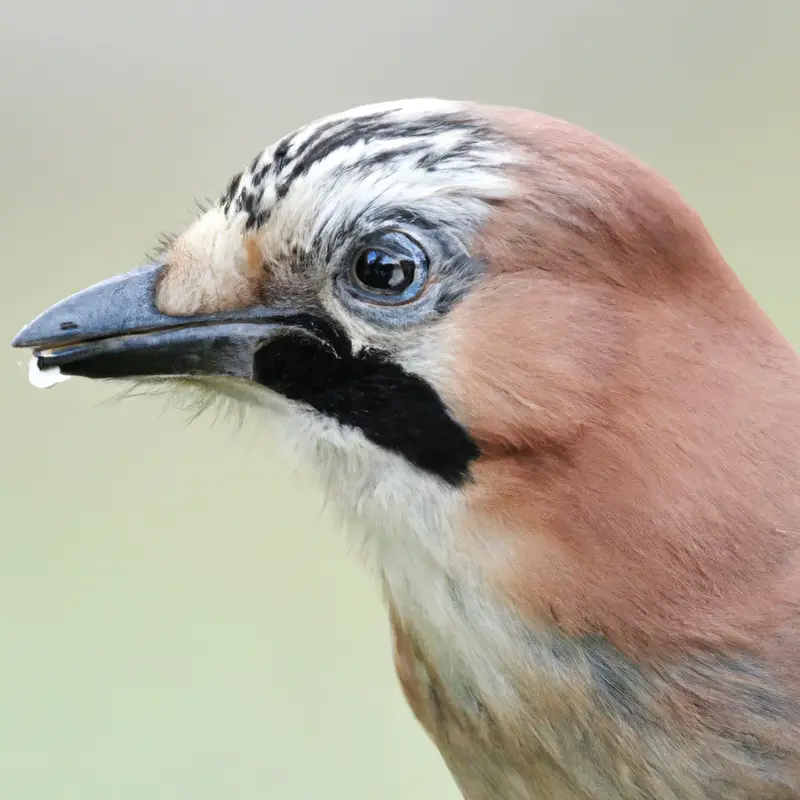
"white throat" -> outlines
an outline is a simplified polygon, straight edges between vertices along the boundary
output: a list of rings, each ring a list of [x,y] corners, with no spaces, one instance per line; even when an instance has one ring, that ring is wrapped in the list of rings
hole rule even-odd
[[[279,397],[276,405],[284,406],[275,429],[298,467],[316,475],[322,484],[330,510],[334,512],[382,582],[399,617],[409,626],[441,673],[451,677],[453,684],[485,688],[496,697],[509,693],[499,660],[517,630],[517,622],[492,599],[484,576],[477,571],[504,556],[480,544],[493,538],[469,534],[464,493],[410,465],[406,460],[371,443],[360,432],[343,427],[313,411],[303,411]]]

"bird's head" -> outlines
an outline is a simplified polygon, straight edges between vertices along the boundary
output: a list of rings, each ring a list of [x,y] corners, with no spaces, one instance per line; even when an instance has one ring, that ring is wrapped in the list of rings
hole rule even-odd
[[[600,595],[614,619],[629,620],[639,599],[619,593],[621,583],[641,580],[641,591],[674,595],[670,570],[646,574],[651,560],[682,558],[673,539],[653,532],[665,503],[680,495],[678,530],[692,514],[687,493],[710,446],[729,457],[717,395],[764,378],[748,357],[760,346],[783,357],[782,343],[729,271],[697,217],[661,178],[616,147],[572,125],[529,112],[431,100],[380,104],[330,116],[284,137],[233,178],[219,200],[167,246],[153,264],[93,286],[50,308],[19,333],[13,344],[34,350],[40,367],[87,378],[189,380],[266,408],[279,422],[278,429],[321,474],[343,506],[381,538],[381,548],[410,552],[455,570],[456,553],[479,547],[481,558],[505,593],[555,618],[585,620]],[[727,394],[728,423],[742,425],[749,408]],[[707,470],[696,492],[722,497]]]
[[[373,447],[450,487],[467,481],[478,448],[451,406],[444,384],[452,370],[453,331],[447,317],[487,275],[487,258],[476,245],[493,207],[513,193],[508,167],[518,157],[510,143],[484,117],[456,103],[417,101],[365,107],[317,121],[289,135],[259,154],[245,170],[235,176],[217,202],[163,248],[152,264],[84,290],[46,311],[15,338],[15,346],[34,348],[41,369],[57,366],[63,374],[95,378],[188,380],[322,421],[332,430],[342,427]]]

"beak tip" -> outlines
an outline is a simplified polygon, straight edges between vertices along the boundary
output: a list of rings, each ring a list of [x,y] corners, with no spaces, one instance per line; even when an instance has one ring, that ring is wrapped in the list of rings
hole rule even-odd
[[[15,348],[32,348],[44,343],[52,337],[55,333],[52,319],[45,319],[46,313],[24,326],[16,335],[11,342],[11,346]]]
[[[16,335],[11,342],[11,346],[15,348],[21,348],[30,347],[34,342],[30,339],[29,332],[29,325],[25,325]]]

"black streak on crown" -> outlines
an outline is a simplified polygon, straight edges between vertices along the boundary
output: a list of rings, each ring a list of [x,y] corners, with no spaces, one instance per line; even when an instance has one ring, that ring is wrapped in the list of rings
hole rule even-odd
[[[423,379],[408,373],[382,353],[373,351],[353,356],[348,343],[337,333],[336,354],[318,344],[302,338],[288,336],[271,343],[255,355],[255,377],[258,382],[290,399],[305,403],[347,427],[358,429],[369,440],[380,447],[398,454],[420,469],[437,476],[452,486],[461,486],[470,479],[470,463],[479,456],[479,449],[466,430],[451,417],[436,391]]]

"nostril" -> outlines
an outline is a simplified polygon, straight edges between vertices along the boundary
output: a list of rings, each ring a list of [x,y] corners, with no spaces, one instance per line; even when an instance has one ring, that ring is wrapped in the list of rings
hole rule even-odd
[[[71,321],[61,322],[59,327],[63,331],[68,331],[77,329],[79,327],[77,323]]]

